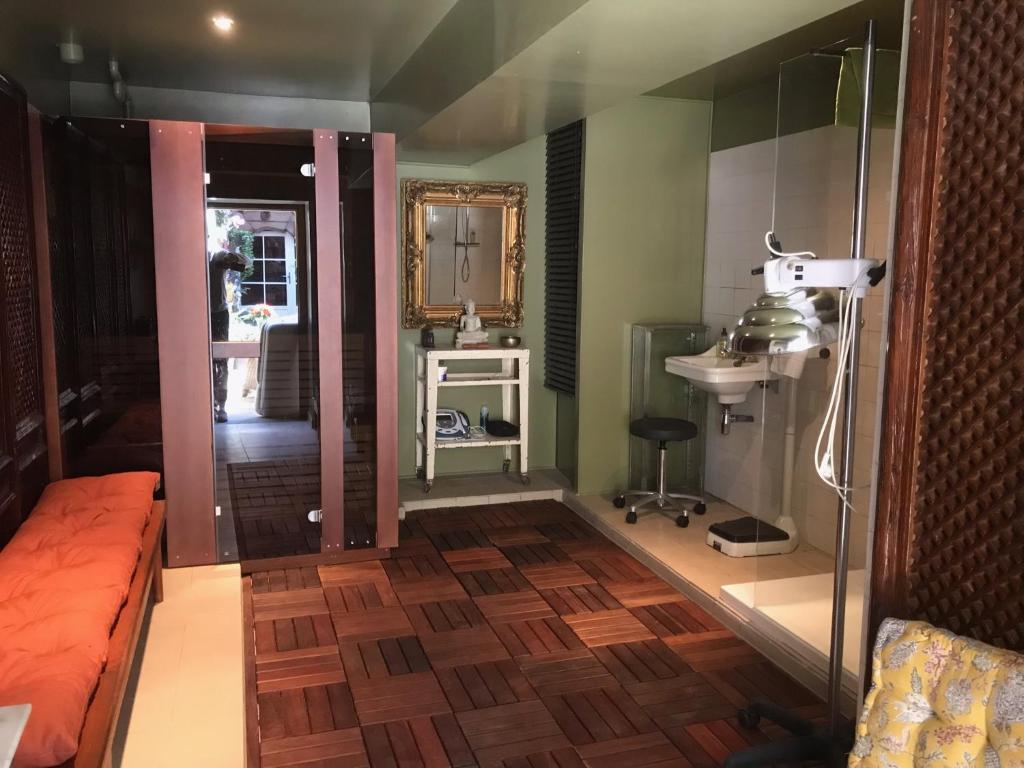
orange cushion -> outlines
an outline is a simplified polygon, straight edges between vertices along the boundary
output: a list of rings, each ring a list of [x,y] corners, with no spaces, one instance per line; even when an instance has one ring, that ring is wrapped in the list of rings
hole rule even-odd
[[[141,552],[142,534],[150,514],[158,475],[147,471],[59,481],[47,487],[35,509],[0,555],[0,705],[32,703],[32,711],[13,763],[18,768],[58,765],[75,755],[88,704],[107,659],[110,633],[125,598]]]

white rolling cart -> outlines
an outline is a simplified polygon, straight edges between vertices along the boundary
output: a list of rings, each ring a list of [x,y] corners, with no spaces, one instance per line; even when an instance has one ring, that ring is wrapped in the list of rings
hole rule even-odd
[[[528,410],[529,388],[529,349],[496,347],[485,349],[424,348],[417,345],[415,370],[416,384],[416,448],[417,476],[424,481],[424,490],[429,493],[435,476],[435,460],[437,450],[502,446],[504,452],[503,471],[510,471],[514,447],[518,447],[520,476],[523,483],[528,485]],[[488,435],[478,438],[451,440],[437,440],[436,429],[439,390],[451,387],[474,387],[478,386],[500,386],[502,390],[502,414],[492,414],[492,418],[506,420],[519,426],[519,436],[506,438]],[[447,361],[492,360],[500,362],[500,370],[468,373],[448,372],[446,381],[439,381],[438,368]]]

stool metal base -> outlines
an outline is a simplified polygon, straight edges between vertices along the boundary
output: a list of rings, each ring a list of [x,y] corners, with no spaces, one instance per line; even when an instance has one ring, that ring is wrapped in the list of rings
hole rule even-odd
[[[628,490],[621,492],[615,500],[616,506],[625,506],[629,498],[636,498],[629,506],[629,512],[626,517],[626,523],[636,523],[639,509],[656,504],[656,511],[670,516],[670,510],[679,514],[675,516],[676,524],[685,528],[689,522],[689,514],[682,501],[695,501],[694,511],[702,515],[705,508],[703,497],[689,494],[667,492],[665,470],[667,447],[665,442],[660,442],[658,448],[657,488],[653,491],[639,490]]]

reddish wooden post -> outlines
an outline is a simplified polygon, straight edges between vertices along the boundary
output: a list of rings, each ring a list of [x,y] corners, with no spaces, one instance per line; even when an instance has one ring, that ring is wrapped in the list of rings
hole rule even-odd
[[[376,390],[377,509],[377,548],[388,548],[398,546],[398,398],[397,365],[398,343],[397,268],[396,155],[394,134],[373,133],[374,250],[375,258]]]
[[[319,395],[321,467],[321,548],[324,553],[338,552],[344,548],[344,424],[342,376],[343,342],[340,198],[338,144],[336,130],[316,129],[314,133],[316,236],[316,265],[319,366]]]
[[[63,478],[63,452],[60,419],[59,388],[57,370],[49,233],[44,154],[42,142],[41,115],[35,108],[29,106],[28,115],[32,205],[34,224],[34,238],[37,274],[37,285],[44,412],[48,459],[49,481],[53,482]]]
[[[168,564],[178,566],[216,563],[216,552],[212,404],[205,213],[203,125],[199,123],[150,121],[154,250],[158,328],[161,408],[167,524]]]

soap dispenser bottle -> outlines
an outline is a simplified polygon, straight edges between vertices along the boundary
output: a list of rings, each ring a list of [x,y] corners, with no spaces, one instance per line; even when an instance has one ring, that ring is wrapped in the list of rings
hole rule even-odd
[[[719,338],[716,344],[717,356],[721,358],[729,357],[728,348],[728,334],[726,328],[723,327]]]

